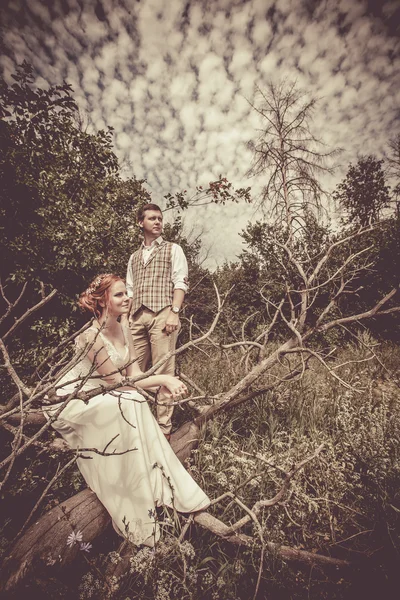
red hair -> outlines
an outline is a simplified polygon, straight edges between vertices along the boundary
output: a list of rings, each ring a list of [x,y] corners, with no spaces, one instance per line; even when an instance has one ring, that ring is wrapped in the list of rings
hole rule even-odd
[[[86,290],[79,296],[78,304],[82,310],[92,312],[98,319],[105,307],[108,303],[110,289],[112,284],[118,281],[123,281],[122,278],[116,275],[108,273],[109,274],[101,274],[94,279]]]

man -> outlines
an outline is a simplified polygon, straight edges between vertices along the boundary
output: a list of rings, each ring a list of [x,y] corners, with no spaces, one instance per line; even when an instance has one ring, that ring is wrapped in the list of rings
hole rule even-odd
[[[180,327],[179,315],[187,288],[188,265],[181,246],[162,239],[163,216],[160,208],[155,204],[145,204],[138,214],[138,223],[143,232],[144,240],[140,248],[129,259],[126,278],[127,293],[132,299],[132,303],[129,321],[139,365],[144,372],[149,368],[150,362],[154,365],[169,351],[174,351]],[[174,407],[166,404],[165,399],[159,394],[157,408],[157,420],[165,436],[169,439],[172,425],[171,420]],[[156,372],[160,373],[174,375],[175,369],[175,357],[173,356],[164,363]]]

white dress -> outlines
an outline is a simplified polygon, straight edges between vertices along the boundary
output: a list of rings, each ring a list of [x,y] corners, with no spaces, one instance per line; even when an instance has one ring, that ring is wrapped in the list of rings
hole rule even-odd
[[[146,400],[138,392],[130,391],[106,393],[91,398],[87,404],[77,399],[70,400],[53,425],[72,448],[94,448],[109,453],[135,449],[124,454],[112,456],[104,456],[88,451],[81,453],[91,458],[78,458],[78,466],[89,487],[94,491],[112,518],[114,526],[136,545],[143,544],[152,545],[159,537],[159,527],[155,521],[155,506],[167,505],[181,512],[192,512],[206,508],[210,500],[188,473],[174,453],[152,414]],[[75,390],[77,383],[70,383],[76,378],[86,376],[93,367],[92,361],[84,354],[82,360],[59,381],[58,395],[64,395]],[[129,354],[126,332],[123,356],[114,347],[100,332],[101,339],[114,365],[119,369],[126,364]],[[101,379],[88,379],[81,389],[89,390],[99,386]],[[84,334],[77,346],[82,349],[87,345]],[[56,405],[46,411],[48,417],[61,405]],[[98,375],[95,371],[92,376]]]

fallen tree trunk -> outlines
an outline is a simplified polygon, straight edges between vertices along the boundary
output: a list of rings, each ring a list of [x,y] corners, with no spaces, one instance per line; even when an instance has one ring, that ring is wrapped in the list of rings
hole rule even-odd
[[[319,567],[330,566],[337,568],[349,567],[353,565],[348,561],[314,553],[266,541],[265,546],[270,552],[282,559],[288,561],[296,561],[310,565],[321,566]],[[194,516],[194,522],[230,543],[238,546],[243,545],[253,547],[257,539],[242,533],[238,533],[232,534],[229,527],[219,520],[207,512],[203,512]]]
[[[52,509],[35,522],[16,543],[3,563],[0,587],[1,592],[11,591],[32,573],[37,573],[63,566],[73,561],[80,550],[78,544],[67,546],[67,538],[71,533],[81,531],[83,542],[90,542],[103,532],[110,521],[107,511],[99,501],[95,493],[90,490],[86,489]]]
[[[110,522],[109,515],[94,493],[90,489],[86,489],[51,510],[43,516],[17,541],[3,564],[0,591],[9,593],[33,573],[37,574],[63,567],[75,559],[80,550],[79,544],[67,545],[67,538],[73,532],[82,532],[82,542],[91,542],[102,533]],[[340,568],[353,566],[348,561],[301,550],[266,541],[265,546],[269,551],[283,560],[300,562],[309,565]],[[194,515],[193,521],[213,534],[231,544],[242,546],[253,547],[258,539],[242,533],[232,533],[229,527],[206,511]]]
[[[322,568],[329,567],[336,569],[350,568],[356,566],[348,561],[314,553],[290,547],[267,541],[265,545],[266,550],[271,554],[285,561],[299,562],[305,565]],[[209,513],[205,511],[193,516],[193,522],[230,544],[254,548],[258,539],[242,533],[232,533],[229,527],[221,521]],[[107,577],[121,577],[126,573],[130,566],[130,559],[132,556],[132,548],[124,544],[119,552],[122,560],[109,566],[107,570]]]
[[[190,456],[192,451],[198,446],[200,435],[200,429],[195,421],[187,421],[178,430],[171,435],[170,443],[175,453],[183,464]]]

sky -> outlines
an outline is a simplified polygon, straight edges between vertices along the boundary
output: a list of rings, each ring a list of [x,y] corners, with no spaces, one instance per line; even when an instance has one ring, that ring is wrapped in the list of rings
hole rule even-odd
[[[0,70],[9,83],[16,64],[25,60],[33,65],[38,87],[60,84],[64,79],[73,86],[75,99],[91,130],[114,127],[114,146],[123,168],[123,175],[146,179],[153,201],[162,204],[165,194],[207,185],[221,174],[238,187],[251,185],[255,196],[263,183],[247,176],[252,156],[247,144],[256,137],[260,121],[251,104],[257,103],[256,88],[265,89],[269,82],[292,81],[303,91],[319,99],[313,122],[313,132],[331,148],[342,148],[335,183],[344,177],[349,163],[366,154],[385,155],[389,139],[399,132],[400,80],[399,40],[400,32],[400,0],[47,0],[3,0],[0,9],[1,45]],[[260,217],[253,206],[240,204],[189,209],[185,220],[187,231],[201,232],[204,251],[208,254],[205,265],[212,269],[226,260],[233,261],[244,246],[239,234],[248,222]]]

